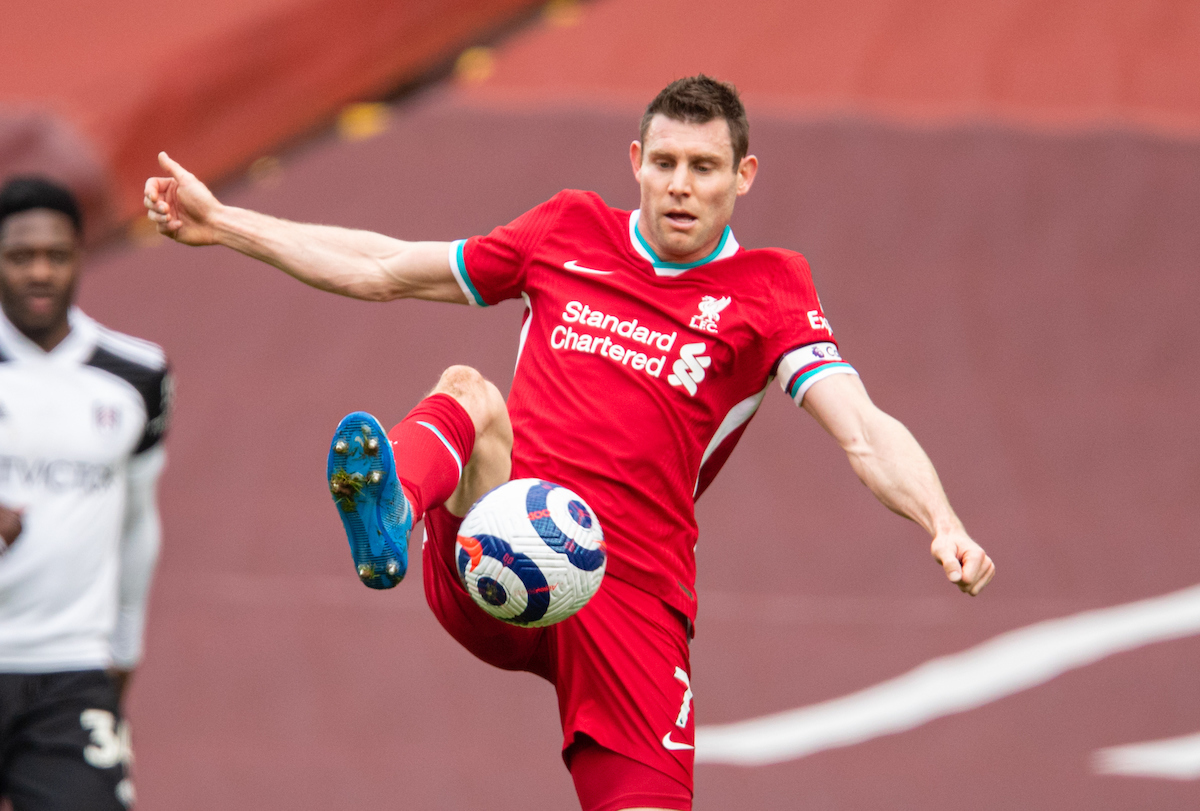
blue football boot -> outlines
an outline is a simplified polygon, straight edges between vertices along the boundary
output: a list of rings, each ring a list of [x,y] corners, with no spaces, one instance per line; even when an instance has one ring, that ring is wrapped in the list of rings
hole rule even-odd
[[[353,412],[341,420],[332,439],[327,461],[327,480],[345,530],[358,576],[365,585],[377,589],[392,588],[402,580],[407,570],[408,539],[413,523],[413,512],[397,477],[392,446],[380,423],[366,412]]]

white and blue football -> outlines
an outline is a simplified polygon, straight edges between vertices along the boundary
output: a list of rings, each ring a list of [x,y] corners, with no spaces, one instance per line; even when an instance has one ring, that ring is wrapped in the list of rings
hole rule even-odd
[[[488,492],[471,509],[461,524],[456,544],[456,561],[461,581],[477,605],[493,617],[522,627],[541,627],[559,622],[578,612],[599,589],[606,565],[606,548],[600,523],[591,508],[572,490],[537,478],[512,480]]]

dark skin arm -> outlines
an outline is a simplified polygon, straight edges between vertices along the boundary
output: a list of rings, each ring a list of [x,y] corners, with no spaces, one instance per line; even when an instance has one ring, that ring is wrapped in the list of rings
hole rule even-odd
[[[22,530],[21,512],[0,505],[0,538],[3,542],[3,548],[6,548],[15,542]]]

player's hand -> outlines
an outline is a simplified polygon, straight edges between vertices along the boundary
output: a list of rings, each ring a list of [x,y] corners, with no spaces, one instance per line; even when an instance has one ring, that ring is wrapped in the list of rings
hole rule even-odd
[[[160,233],[187,245],[205,245],[214,244],[216,239],[213,223],[214,216],[220,211],[222,205],[202,182],[163,152],[159,152],[158,159],[161,166],[171,177],[151,177],[145,183],[144,200],[148,218],[155,223]]]
[[[17,540],[22,531],[22,515],[20,511],[7,508],[0,504],[0,555]]]
[[[962,530],[940,532],[932,542],[931,551],[934,558],[943,568],[948,579],[959,587],[961,591],[973,596],[978,595],[995,574],[995,565],[985,551]]]

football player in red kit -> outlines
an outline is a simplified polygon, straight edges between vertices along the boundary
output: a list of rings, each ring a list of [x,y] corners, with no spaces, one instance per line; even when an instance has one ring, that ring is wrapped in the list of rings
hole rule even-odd
[[[361,578],[373,588],[391,587],[405,574],[408,531],[417,520],[425,519],[424,585],[429,604],[444,627],[479,658],[499,667],[538,673],[556,686],[564,734],[563,753],[585,811],[692,808],[693,722],[688,643],[696,608],[694,504],[734,447],[773,380],[845,448],[854,471],[885,505],[931,532],[933,556],[960,590],[976,595],[994,575],[993,563],[955,517],[929,460],[906,428],[873,405],[853,368],[842,359],[802,255],[782,249],[742,249],[729,226],[736,198],[750,191],[759,165],[749,150],[745,112],[733,87],[698,75],[675,81],[651,102],[629,152],[642,203],[633,213],[612,209],[593,193],[566,190],[490,234],[452,243],[406,242],[362,231],[293,223],[222,205],[198,180],[164,154],[159,159],[170,176],[147,180],[145,205],[161,232],[189,245],[223,244],[276,266],[312,286],[371,301],[411,297],[484,307],[518,296],[525,304],[516,372],[507,405],[495,386],[470,367],[452,366],[382,444],[387,470],[357,496],[363,521],[374,522],[389,538],[384,552],[365,550],[361,525],[343,516]],[[479,611],[459,582],[452,556],[460,519],[479,496],[511,477],[545,478],[582,494],[602,520],[610,559],[603,587],[583,611],[559,624],[535,630],[507,625]],[[361,411],[346,419],[378,436],[382,428]]]

